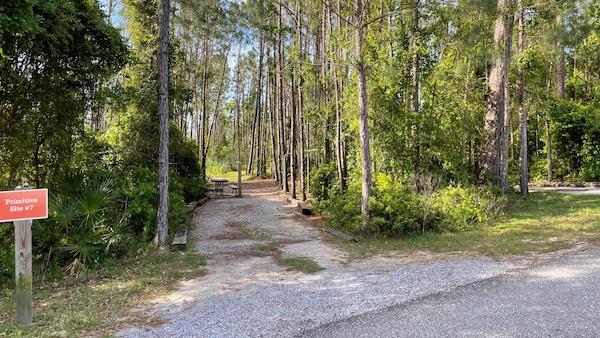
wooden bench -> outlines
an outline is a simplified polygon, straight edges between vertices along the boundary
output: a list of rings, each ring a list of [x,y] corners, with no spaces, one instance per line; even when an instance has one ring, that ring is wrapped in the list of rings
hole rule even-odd
[[[232,189],[232,194],[237,196],[238,188],[238,186],[236,185],[230,185],[231,191]]]
[[[176,233],[173,240],[173,243],[172,243],[174,247],[179,246],[183,247],[184,249],[187,244],[187,228],[180,228]]]
[[[298,202],[298,207],[303,215],[312,215],[312,211],[308,205],[304,202]]]

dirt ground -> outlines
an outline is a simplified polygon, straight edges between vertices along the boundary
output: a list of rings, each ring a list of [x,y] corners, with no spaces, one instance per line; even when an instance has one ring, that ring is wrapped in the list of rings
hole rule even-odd
[[[150,304],[142,310],[164,320],[163,324],[156,327],[131,328],[121,332],[121,336],[142,337],[185,336],[205,337],[258,336],[286,336],[295,335],[328,323],[401,303],[491,277],[519,267],[516,262],[496,261],[483,257],[462,257],[458,255],[444,255],[436,256],[423,252],[394,254],[350,261],[348,256],[319,225],[298,215],[296,207],[285,200],[273,181],[251,181],[243,185],[244,198],[224,197],[215,198],[196,210],[194,217],[195,227],[191,234],[194,248],[207,258],[206,276],[180,283],[172,293]],[[279,263],[286,258],[303,258],[316,262],[323,270],[311,274],[291,271]]]

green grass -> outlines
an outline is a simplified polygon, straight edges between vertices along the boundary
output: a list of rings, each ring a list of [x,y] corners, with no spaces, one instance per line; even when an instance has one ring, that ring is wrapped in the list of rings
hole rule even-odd
[[[389,251],[413,251],[422,250],[434,252],[471,252],[495,257],[550,252],[571,247],[578,241],[596,242],[600,240],[600,196],[575,196],[556,193],[532,193],[529,199],[525,200],[517,196],[511,196],[503,216],[492,222],[476,226],[469,230],[463,232],[429,233],[422,235],[413,235],[400,239],[381,239],[363,238],[357,243],[342,242],[354,258],[358,258]]]
[[[210,178],[224,178],[230,181],[230,183],[234,183],[237,182],[237,173],[236,171],[232,171],[230,172],[221,173],[217,172],[208,172],[207,175]],[[257,177],[253,175],[248,175],[244,174],[244,171],[242,171],[242,181],[249,181],[257,179]]]
[[[278,261],[279,264],[287,268],[288,271],[295,271],[310,274],[318,272],[324,270],[318,263],[313,260],[309,258],[303,257],[294,257],[290,258],[283,258]]]
[[[268,256],[269,255],[276,255],[281,254],[281,249],[280,249],[276,246],[272,244],[258,243],[254,248],[254,249],[258,255]]]
[[[14,314],[14,288],[0,289],[0,336],[19,337],[52,337],[63,336],[68,337],[89,335],[100,336],[113,334],[123,322],[152,324],[156,319],[128,311],[145,301],[168,293],[176,282],[204,274],[205,259],[194,252],[154,252],[104,266],[104,270],[76,278],[65,278],[61,280],[45,282],[34,282],[33,290],[34,306],[33,310],[34,324],[30,327],[18,327],[13,324]]]

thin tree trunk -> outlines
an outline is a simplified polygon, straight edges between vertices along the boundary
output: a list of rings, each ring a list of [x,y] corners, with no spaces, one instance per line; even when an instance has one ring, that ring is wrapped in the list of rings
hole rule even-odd
[[[562,100],[565,96],[566,69],[565,68],[565,56],[564,49],[562,45],[561,38],[559,38],[557,43],[558,55],[556,74],[556,95]],[[563,18],[561,14],[556,17],[557,25],[562,33]]]
[[[205,147],[206,140],[207,118],[207,107],[208,85],[208,71],[209,45],[208,39],[204,39],[204,64],[203,68],[202,101],[202,109],[198,134],[199,134],[199,153],[201,165],[200,168],[201,172],[200,174],[202,178],[206,178],[206,159],[204,151]]]
[[[470,82],[471,64],[471,60],[469,57],[467,60],[467,67],[466,71],[463,98],[463,122],[466,133],[465,143],[464,147],[465,151],[465,162],[470,165],[472,156],[471,153],[472,152],[471,145],[471,129],[469,115],[470,115],[468,107],[469,91]]]
[[[262,35],[260,39],[259,54],[258,72],[257,85],[257,92],[255,110],[254,118],[252,126],[250,153],[249,159],[247,167],[247,171],[249,174],[252,173],[253,161],[254,163],[256,131],[260,115],[261,104],[262,88],[262,79],[263,57],[263,42]]]
[[[295,79],[295,70],[290,70],[291,82],[291,86],[290,91],[291,103],[290,126],[290,165],[291,187],[291,196],[294,200],[297,198],[296,193],[296,184],[298,171],[297,168],[297,103]]]
[[[549,183],[553,181],[553,170],[552,149],[552,144],[550,128],[550,119],[548,115],[548,113],[546,113],[545,121],[546,135],[547,160],[547,179]]]
[[[270,101],[270,121],[271,137],[272,159],[272,167],[273,165],[272,173],[276,180],[281,184],[281,173],[279,167],[279,154],[277,145],[277,141],[275,141],[279,139],[278,133],[279,131],[277,123],[276,116],[275,112],[277,108],[276,102],[277,98],[277,92],[276,77],[272,70],[272,63],[269,63],[271,66],[269,74],[269,81],[271,82]],[[274,60],[276,56],[274,50],[274,58],[271,60]]]
[[[207,157],[211,139],[212,134],[215,127],[218,116],[219,109],[224,87],[224,82],[226,75],[227,66],[229,53],[231,45],[232,44],[228,44],[226,50],[222,67],[217,96],[214,109],[212,122],[208,132],[207,142],[204,152],[204,157]]]
[[[241,87],[240,78],[240,66],[241,44],[240,40],[237,59],[236,74],[235,106],[236,115],[235,123],[235,127],[237,154],[237,197],[242,197],[241,166],[241,143],[240,116],[240,85]]]
[[[510,100],[509,97],[509,72],[512,44],[512,33],[514,22],[514,15],[512,13],[507,14],[506,29],[504,41],[504,51],[503,60],[504,65],[503,70],[504,72],[502,85],[504,93],[504,112],[503,116],[504,120],[502,130],[501,140],[500,167],[500,181],[503,192],[507,192],[509,188],[508,176],[509,154],[509,135],[511,128]]]
[[[342,117],[341,97],[343,92],[342,86],[342,82],[339,75],[339,67],[335,64],[340,60],[332,60],[333,68],[334,96],[335,102],[336,124],[335,147],[337,172],[339,188],[340,192],[344,192],[346,189],[346,176],[344,141],[344,129]],[[332,57],[340,58],[339,52],[337,49],[332,53]],[[332,35],[333,23],[329,22],[328,26],[330,31],[330,35]],[[337,21],[338,22],[337,29],[341,29],[339,17]],[[329,12],[329,20],[331,20],[331,13],[332,9],[330,7]],[[338,3],[338,12],[339,10],[339,1]]]
[[[370,141],[368,125],[368,117],[366,73],[366,66],[364,56],[364,50],[365,28],[368,3],[368,0],[356,0],[355,5],[354,21],[355,29],[355,46],[357,78],[358,105],[359,119],[359,130],[361,154],[361,176],[362,198],[361,207],[363,230],[367,231],[370,221],[369,199],[371,192],[371,166]]]
[[[169,196],[169,119],[168,94],[169,66],[169,32],[170,0],[161,0],[160,33],[160,45],[158,58],[159,72],[159,157],[158,161],[159,187],[159,201],[157,211],[156,236],[156,243],[159,248],[166,247],[168,226]]]
[[[301,194],[301,200],[306,201],[305,163],[305,137],[304,133],[303,98],[303,84],[304,80],[302,74],[302,64],[304,60],[304,48],[302,32],[302,14],[300,2],[299,0],[296,1],[297,11],[297,34],[299,54],[298,75],[298,84],[297,88],[298,92],[298,108],[297,112],[298,116],[297,123],[298,121],[299,141],[300,148],[299,155],[299,170]]]
[[[278,28],[277,38],[278,48],[277,68],[278,82],[278,87],[279,93],[278,98],[279,120],[279,133],[280,151],[282,175],[282,190],[285,192],[289,192],[288,178],[288,171],[286,157],[285,130],[285,119],[283,95],[283,71],[282,67],[283,63],[282,32],[283,26],[282,22],[283,16],[283,5],[280,1],[279,5]]]
[[[525,105],[525,73],[523,67],[519,65],[518,74],[518,95],[519,109],[520,131],[520,191],[524,198],[528,197],[529,190],[528,189],[529,178],[528,171],[528,136],[527,132],[528,126],[528,114]],[[518,53],[523,54],[525,47],[525,25],[523,0],[518,0],[519,12],[519,16],[518,20],[519,26]]]
[[[412,110],[415,120],[413,127],[413,149],[415,157],[413,163],[413,173],[415,176],[415,183],[417,183],[417,176],[420,164],[421,149],[420,148],[419,121],[420,118],[419,113],[420,108],[419,95],[419,89],[420,81],[419,77],[420,73],[418,46],[419,30],[419,21],[420,17],[419,6],[419,0],[416,0],[414,4],[413,15],[413,22],[411,44],[412,54],[412,66],[411,64],[412,72]]]

